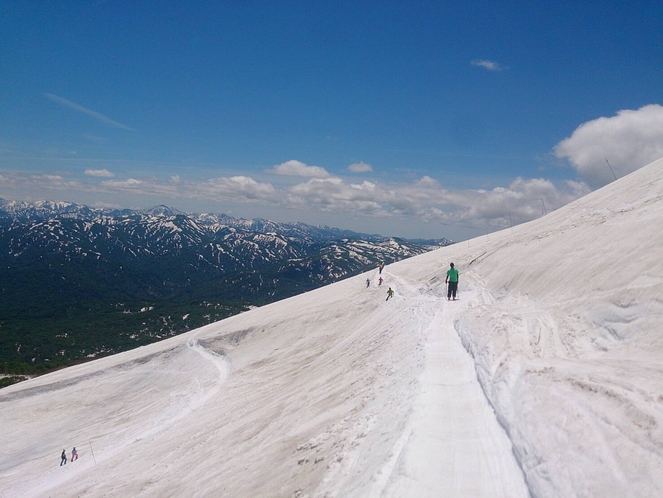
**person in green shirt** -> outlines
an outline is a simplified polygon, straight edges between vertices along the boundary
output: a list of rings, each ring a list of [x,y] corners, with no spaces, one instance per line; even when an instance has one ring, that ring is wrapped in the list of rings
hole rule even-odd
[[[447,272],[446,280],[445,281],[448,285],[448,300],[452,300],[451,299],[453,295],[453,300],[456,300],[456,295],[458,286],[459,278],[459,274],[458,270],[454,268],[454,262],[450,263],[450,268]]]

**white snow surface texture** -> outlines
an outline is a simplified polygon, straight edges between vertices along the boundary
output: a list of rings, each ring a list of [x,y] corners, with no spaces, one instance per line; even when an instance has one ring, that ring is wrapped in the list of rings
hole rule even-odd
[[[0,495],[4,497],[78,496],[141,497],[663,497],[663,158],[536,221],[438,250],[384,267],[384,285],[377,287],[377,270],[206,326],[165,341],[43,376],[0,390]],[[446,301],[445,273],[452,260],[460,272],[459,301]],[[60,467],[60,452],[76,447],[81,458]],[[385,302],[387,287],[391,286],[396,296]]]

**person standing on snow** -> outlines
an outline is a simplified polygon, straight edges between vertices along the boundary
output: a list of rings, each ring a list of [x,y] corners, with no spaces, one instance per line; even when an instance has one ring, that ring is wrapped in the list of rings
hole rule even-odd
[[[381,274],[385,264],[384,262],[381,262],[379,266],[379,273]]]
[[[368,277],[366,280],[366,286],[367,288],[370,287],[370,280]]]
[[[386,301],[390,300],[389,299],[389,298],[393,297],[394,293],[390,286],[387,292],[387,296]]]
[[[458,270],[454,268],[454,262],[450,263],[450,268],[447,272],[445,283],[449,284],[448,285],[448,300],[452,300],[451,299],[453,295],[453,300],[456,300],[456,295],[458,286],[459,278],[459,274]]]
[[[77,451],[75,447],[73,447],[72,452],[71,458],[71,462],[78,459],[78,455]]]
[[[61,461],[60,466],[65,465],[66,465],[67,461],[67,457],[66,454],[65,449],[63,449],[61,455]]]
[[[382,277],[379,277],[378,285],[381,286],[381,285],[383,282],[383,281]]]

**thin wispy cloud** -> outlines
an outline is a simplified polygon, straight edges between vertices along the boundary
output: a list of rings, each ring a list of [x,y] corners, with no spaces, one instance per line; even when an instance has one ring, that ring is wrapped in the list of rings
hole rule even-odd
[[[57,189],[79,189],[84,186],[79,182],[74,180],[69,179],[61,175],[56,175],[44,174],[42,175],[30,175],[25,178],[25,185],[38,188]],[[15,183],[18,178],[14,178]]]
[[[45,96],[49,99],[59,104],[81,113],[86,114],[100,121],[117,128],[135,132],[135,130],[123,124],[113,120],[102,114],[82,106],[62,97],[50,93],[46,93]]]
[[[483,68],[489,71],[498,72],[506,70],[508,67],[504,66],[497,62],[483,59],[484,60],[475,60],[471,61],[471,65]]]
[[[107,187],[130,191],[135,191],[138,189],[147,185],[147,189],[149,189],[149,183],[143,182],[142,180],[130,178],[123,180],[111,180],[103,182],[102,181],[102,185]]]

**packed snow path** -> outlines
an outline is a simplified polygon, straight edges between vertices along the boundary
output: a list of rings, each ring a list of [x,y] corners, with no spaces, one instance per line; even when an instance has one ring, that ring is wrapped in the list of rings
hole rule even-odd
[[[510,441],[498,421],[478,382],[472,358],[464,349],[453,325],[454,321],[471,297],[471,293],[466,292],[462,300],[446,303],[437,311],[427,330],[429,335],[425,346],[426,366],[421,379],[422,393],[416,403],[410,436],[399,456],[383,496],[404,497],[524,497],[529,495],[522,473],[513,455]]]
[[[406,333],[418,332],[421,339],[423,373],[418,378],[418,396],[414,398],[410,415],[388,452],[385,462],[372,477],[374,483],[366,487],[360,476],[370,463],[361,462],[373,444],[358,450],[340,476],[327,477],[328,484],[320,487],[313,496],[430,497],[467,497],[471,496],[515,498],[529,496],[523,474],[516,461],[509,439],[497,420],[478,382],[472,358],[463,347],[454,326],[455,319],[472,299],[472,292],[465,293],[462,300],[448,302],[444,296],[445,286],[437,276],[427,285],[414,284],[385,271],[387,280],[400,292],[393,305],[403,317],[400,325]]]

